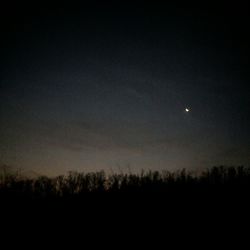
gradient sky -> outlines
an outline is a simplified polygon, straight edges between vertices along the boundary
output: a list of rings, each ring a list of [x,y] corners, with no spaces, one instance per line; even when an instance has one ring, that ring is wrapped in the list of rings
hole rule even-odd
[[[92,171],[103,169],[109,171],[137,171],[141,169],[170,170],[184,168],[197,170],[215,165],[250,165],[250,131],[249,40],[249,10],[247,5],[221,6],[217,5],[187,6],[168,5],[133,1],[133,4],[111,1],[100,2],[92,0],[92,4],[50,6],[15,4],[2,9],[1,14],[0,103],[0,164],[6,164],[29,171],[51,175],[64,173],[69,170]],[[190,112],[185,112],[186,107],[190,108]]]

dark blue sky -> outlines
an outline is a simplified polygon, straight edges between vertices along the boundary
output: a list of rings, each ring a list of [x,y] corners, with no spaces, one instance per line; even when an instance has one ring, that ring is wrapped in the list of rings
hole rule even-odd
[[[90,5],[84,4],[76,6],[64,4],[59,6],[21,5],[6,6],[1,21],[2,39],[1,43],[0,102],[0,163],[47,174],[58,174],[69,170],[90,171],[103,169],[109,171],[152,169],[178,169],[184,167],[195,170],[222,164],[230,165],[249,164],[250,156],[250,102],[249,69],[248,6],[240,5],[235,6],[201,5],[178,6],[138,2],[131,4],[103,3],[96,1]],[[186,107],[190,107],[190,112],[185,112]]]

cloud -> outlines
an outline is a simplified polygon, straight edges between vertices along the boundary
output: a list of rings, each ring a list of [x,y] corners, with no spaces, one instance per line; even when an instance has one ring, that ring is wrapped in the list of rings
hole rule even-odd
[[[160,133],[154,126],[147,123],[139,122],[110,121],[92,120],[83,120],[76,122],[61,123],[49,122],[45,123],[35,130],[39,133],[39,140],[50,146],[63,148],[72,151],[87,151],[91,150],[112,151],[118,151],[145,152],[155,152],[155,153],[172,150],[174,148],[187,148],[191,146],[193,142],[181,137],[177,134],[167,134],[162,131]]]

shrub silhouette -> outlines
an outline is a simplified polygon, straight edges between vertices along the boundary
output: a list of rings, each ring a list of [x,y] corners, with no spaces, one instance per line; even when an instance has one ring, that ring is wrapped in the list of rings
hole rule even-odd
[[[78,197],[93,193],[140,193],[157,192],[161,193],[190,192],[202,192],[205,190],[213,191],[224,190],[236,190],[247,191],[250,185],[250,169],[242,166],[238,167],[230,167],[218,166],[204,171],[197,176],[189,172],[184,169],[179,171],[174,172],[164,171],[160,172],[156,171],[143,171],[139,174],[125,173],[106,175],[104,171],[92,173],[85,173],[69,172],[68,175],[62,175],[52,178],[41,176],[37,178],[30,178],[24,177],[17,173],[8,174],[5,172],[0,175],[0,195],[8,197],[13,196],[44,197]]]

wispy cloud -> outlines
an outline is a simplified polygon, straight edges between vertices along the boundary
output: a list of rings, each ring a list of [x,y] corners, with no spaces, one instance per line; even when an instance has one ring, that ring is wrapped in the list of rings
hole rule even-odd
[[[192,142],[179,138],[178,134],[174,135],[172,134],[160,133],[153,127],[146,123],[110,121],[82,121],[76,122],[72,122],[61,124],[48,122],[43,124],[36,132],[39,132],[40,136],[39,140],[43,140],[47,144],[51,146],[64,148],[73,151],[96,150],[114,150],[144,151],[167,151],[172,148],[182,148],[189,147]]]

